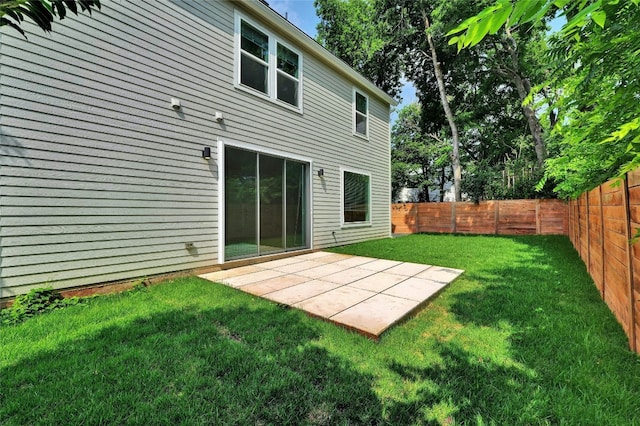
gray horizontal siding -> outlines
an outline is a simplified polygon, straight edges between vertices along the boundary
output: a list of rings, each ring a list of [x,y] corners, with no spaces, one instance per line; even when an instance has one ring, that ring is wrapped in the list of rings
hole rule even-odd
[[[352,136],[351,110],[352,84],[304,51],[304,115],[233,87],[233,9],[242,3],[219,1],[139,1],[133,2],[104,2],[101,11],[56,22],[53,34],[47,35],[27,22],[28,42],[8,28],[1,29],[0,59],[0,297],[22,293],[47,282],[61,288],[214,265],[218,256],[218,161],[215,156],[208,162],[199,157],[203,146],[215,147],[217,138],[311,159],[312,163],[314,248],[336,245],[332,231],[341,244],[389,235],[389,187],[388,106],[370,98],[370,141]],[[340,229],[340,166],[360,169],[372,173],[372,227]],[[180,113],[169,106],[172,96],[182,101]],[[223,124],[212,119],[216,110],[225,115]],[[314,171],[325,168],[324,185]],[[196,250],[187,250],[186,243],[193,243]],[[295,47],[295,40],[283,40]]]

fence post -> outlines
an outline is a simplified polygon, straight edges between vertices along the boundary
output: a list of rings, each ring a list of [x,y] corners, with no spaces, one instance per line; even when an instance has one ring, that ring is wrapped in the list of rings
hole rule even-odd
[[[540,199],[536,199],[535,209],[536,221],[536,235],[541,235],[541,222],[540,213],[541,215],[540,208]]]
[[[576,200],[576,211],[577,215],[576,230],[576,241],[577,245],[575,246],[581,258],[582,258],[581,247],[582,247],[581,242],[580,222],[581,218],[580,205],[580,201],[581,197],[577,197]]]
[[[572,218],[573,200],[570,199],[569,202],[568,206],[567,227],[567,233],[572,244],[574,243],[573,233],[572,230],[573,230],[572,225]]]
[[[453,201],[455,202],[452,202],[451,214],[452,222],[452,233],[456,233],[456,206],[457,202]]]
[[[573,202],[573,224],[572,228],[573,236],[573,246],[576,250],[580,251],[580,247],[579,243],[580,239],[580,234],[578,231],[578,227],[580,223],[580,201],[577,197]]]
[[[495,212],[494,210],[495,230],[495,234],[497,235],[499,232],[499,217],[500,219],[499,210],[500,200],[495,200],[494,202],[495,208],[494,206]]]
[[[631,242],[631,217],[629,203],[628,173],[626,174],[623,180],[623,201],[626,217],[626,225],[625,229],[627,242],[626,246],[627,256],[627,273],[628,297],[630,311],[630,326],[629,330],[630,348],[635,352],[637,351],[636,344],[635,317],[634,289],[633,286],[633,258]]]
[[[605,285],[606,287],[605,278],[605,248],[604,219],[603,206],[602,189],[602,185],[598,186],[599,192],[600,214],[600,224],[601,246],[601,269],[602,295],[602,299],[605,300]]]
[[[590,204],[589,191],[585,192],[586,206],[586,236],[587,242],[586,240],[587,245],[586,262],[588,272],[591,274],[591,264],[590,259],[591,255],[590,236]]]

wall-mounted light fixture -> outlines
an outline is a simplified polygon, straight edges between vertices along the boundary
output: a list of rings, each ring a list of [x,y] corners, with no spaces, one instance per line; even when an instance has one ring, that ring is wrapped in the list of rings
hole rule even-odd
[[[202,152],[202,158],[206,160],[209,160],[211,157],[211,148],[209,147],[204,147],[203,151]]]
[[[223,121],[224,120],[224,116],[223,116],[222,112],[220,112],[216,111],[214,116],[216,121],[219,122]]]
[[[179,99],[175,98],[171,98],[171,105],[173,109],[177,111],[178,110],[181,108],[181,102]]]
[[[324,177],[324,169],[320,168],[322,169],[319,169],[317,173],[319,178],[320,176],[321,178]]]

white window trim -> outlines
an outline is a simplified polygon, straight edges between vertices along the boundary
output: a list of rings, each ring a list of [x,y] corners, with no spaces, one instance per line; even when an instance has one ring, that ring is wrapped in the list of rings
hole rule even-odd
[[[372,178],[371,173],[362,170],[345,167],[340,167],[340,222],[342,228],[363,227],[367,227],[372,226]],[[369,177],[369,190],[368,219],[367,221],[357,222],[345,222],[344,219],[344,173],[347,172],[363,175]]]
[[[312,180],[314,167],[313,161],[309,158],[281,151],[266,148],[256,145],[217,137],[218,188],[218,264],[223,265],[226,261],[224,255],[225,241],[226,237],[225,232],[225,207],[224,203],[225,199],[225,146],[229,146],[254,152],[302,162],[308,164],[307,178],[309,183],[308,188],[308,198],[307,196],[309,218],[308,229],[308,239],[309,249],[314,249],[314,244],[313,237],[314,233],[313,206],[313,189],[314,185]]]
[[[234,29],[234,87],[241,90],[270,101],[280,106],[299,113],[303,114],[303,56],[301,52],[293,47],[288,43],[279,38],[273,33],[251,19],[236,10],[234,18],[235,22]],[[244,21],[265,34],[269,40],[269,50],[268,71],[267,94],[244,85],[240,83],[241,61],[241,21]],[[292,105],[277,98],[277,44],[280,44],[298,55],[299,60],[298,85],[298,106]]]
[[[370,118],[369,112],[370,100],[368,95],[354,87],[352,97],[352,131],[353,135],[364,139],[369,140]],[[366,120],[366,134],[364,134],[357,132],[356,119],[356,114],[358,113],[356,107],[356,93],[359,94],[365,98],[367,103]]]

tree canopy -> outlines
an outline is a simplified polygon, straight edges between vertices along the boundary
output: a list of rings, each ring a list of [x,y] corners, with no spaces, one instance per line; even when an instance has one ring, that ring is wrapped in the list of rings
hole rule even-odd
[[[521,106],[528,93],[528,88],[540,82],[548,67],[540,53],[540,46],[543,42],[544,23],[514,28],[510,37],[493,36],[471,49],[466,49],[458,53],[456,47],[448,44],[446,33],[452,22],[458,23],[489,5],[491,0],[434,0],[315,0],[321,22],[319,26],[320,42],[380,86],[375,71],[396,82],[399,77],[411,81],[416,88],[421,107],[410,116],[420,115],[420,120],[411,121],[413,127],[419,126],[421,132],[403,132],[398,127],[392,134],[393,150],[408,146],[406,139],[411,135],[416,141],[409,145],[424,144],[424,150],[411,149],[392,154],[394,180],[393,185],[412,185],[420,190],[422,200],[426,198],[425,186],[438,187],[439,176],[431,176],[422,153],[431,151],[442,142],[450,146],[445,175],[455,177],[455,158],[461,163],[462,191],[475,199],[510,195],[517,196],[511,188],[516,175],[530,187],[527,193],[533,193],[533,174],[539,178],[539,166],[545,159],[546,147],[535,105]],[[396,58],[397,66],[387,67],[376,59],[375,48],[385,52],[387,58]],[[369,40],[378,40],[359,45],[357,41],[370,30]],[[354,54],[361,45],[370,52],[360,56]],[[362,60],[374,62],[369,66],[361,66]],[[410,177],[398,171],[411,169]],[[417,164],[424,164],[425,170],[417,171]],[[406,158],[411,152],[415,155],[413,159]],[[455,152],[457,135],[459,151]],[[541,147],[539,156],[535,146]],[[528,124],[530,117],[535,125]]]
[[[536,103],[546,94],[552,93],[552,102],[546,107],[556,115],[554,123],[549,123],[550,157],[545,164],[545,177],[541,184],[550,178],[556,182],[556,191],[563,197],[576,196],[617,175],[621,175],[640,166],[640,51],[640,1],[598,0],[567,1],[563,0],[499,0],[498,2],[466,20],[448,33],[451,37],[449,41],[460,50],[472,47],[491,35],[503,32],[508,26],[525,24],[547,16],[563,16],[567,21],[558,33],[550,37],[547,53],[548,61],[554,64],[555,70],[540,84],[534,87],[526,101]]]

